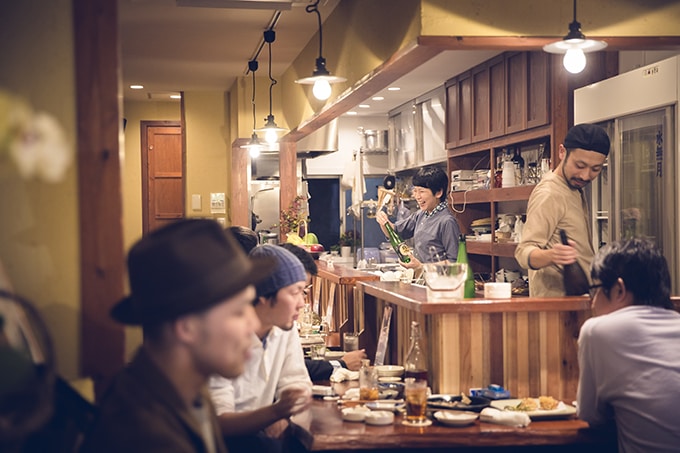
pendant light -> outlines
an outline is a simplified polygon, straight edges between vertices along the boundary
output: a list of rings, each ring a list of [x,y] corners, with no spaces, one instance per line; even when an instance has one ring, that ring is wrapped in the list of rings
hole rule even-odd
[[[312,92],[317,100],[326,100],[330,97],[331,91],[330,83],[336,83],[345,82],[346,78],[330,75],[330,73],[326,68],[326,61],[322,54],[322,46],[323,40],[321,16],[318,7],[319,0],[316,0],[314,3],[306,7],[306,12],[311,13],[316,13],[318,22],[319,34],[319,56],[316,60],[315,69],[312,76],[296,80],[296,83],[303,84],[313,84]]]
[[[256,86],[255,73],[258,68],[258,64],[257,60],[252,60],[248,62],[248,68],[252,75],[252,98],[251,102],[252,106],[253,124],[253,130],[250,141],[246,145],[242,145],[241,148],[249,149],[249,154],[251,158],[258,158],[263,147],[263,145],[260,141],[255,130],[256,125],[255,96],[255,90]]]
[[[279,127],[275,122],[274,116],[272,112],[272,104],[273,100],[272,93],[273,87],[278,81],[272,77],[272,57],[271,46],[275,39],[275,32],[273,29],[269,29],[264,32],[264,40],[268,45],[268,49],[269,53],[268,58],[268,75],[270,80],[269,95],[269,114],[265,119],[265,125],[261,128],[255,130],[255,132],[262,132],[265,134],[264,139],[267,144],[272,145],[278,141],[278,134],[287,131],[287,129]]]
[[[561,40],[544,46],[543,50],[550,53],[560,54],[564,54],[563,64],[566,70],[574,74],[580,73],[586,67],[586,60],[585,53],[602,50],[607,46],[606,42],[597,40],[587,39],[581,31],[581,25],[576,19],[576,0],[573,3],[574,19],[569,25],[569,33]]]

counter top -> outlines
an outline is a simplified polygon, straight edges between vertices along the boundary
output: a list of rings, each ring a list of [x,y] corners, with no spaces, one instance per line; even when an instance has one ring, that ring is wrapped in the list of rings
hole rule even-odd
[[[375,297],[421,314],[462,313],[489,313],[522,312],[571,311],[590,311],[590,298],[587,296],[543,298],[521,297],[515,297],[508,299],[466,299],[455,301],[442,301],[432,302],[427,300],[427,292],[425,287],[397,282],[365,281],[356,283],[365,293]]]
[[[477,421],[471,425],[463,427],[448,427],[435,422],[431,426],[420,428],[407,427],[401,424],[401,415],[396,416],[394,423],[386,426],[373,426],[360,423],[343,421],[341,413],[336,402],[328,402],[315,399],[306,417],[294,417],[295,422],[299,423],[301,438],[306,447],[313,451],[376,449],[415,449],[422,450],[439,448],[466,447],[530,446],[571,445],[577,450],[581,446],[598,446],[598,451],[616,451],[616,436],[609,432],[603,432],[589,428],[587,423],[573,417],[561,420],[535,421],[525,428],[516,428]]]
[[[352,267],[340,264],[334,264],[330,265],[325,261],[319,260],[316,261],[318,269],[318,277],[325,279],[337,284],[348,285],[352,285],[360,281],[378,281],[380,277],[369,272],[354,269]]]

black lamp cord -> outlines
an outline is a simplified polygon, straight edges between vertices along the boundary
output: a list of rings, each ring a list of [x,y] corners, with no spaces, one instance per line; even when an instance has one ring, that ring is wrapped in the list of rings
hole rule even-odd
[[[253,125],[253,131],[256,127],[256,113],[255,94],[256,84],[255,73],[258,68],[258,64],[257,60],[252,60],[248,62],[248,67],[252,74],[252,84],[253,82],[252,91],[252,98],[251,103],[252,107]]]
[[[272,117],[273,104],[273,100],[272,95],[274,85],[277,84],[277,80],[272,77],[272,73],[271,69],[272,63],[272,56],[271,45],[275,40],[275,32],[272,28],[264,32],[264,39],[268,44],[268,49],[269,53],[268,58],[268,75],[270,80],[269,97],[269,117]]]
[[[313,4],[308,5],[305,9],[307,13],[316,13],[317,17],[319,33],[319,58],[322,58],[322,24],[321,17],[320,13],[318,9],[318,5],[320,0],[316,0]]]

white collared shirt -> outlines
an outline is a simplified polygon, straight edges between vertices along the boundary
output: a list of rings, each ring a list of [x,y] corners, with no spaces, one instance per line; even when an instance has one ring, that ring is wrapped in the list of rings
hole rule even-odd
[[[264,344],[257,336],[253,334],[253,343],[250,351],[251,355],[246,364],[244,373],[236,379],[229,379],[219,376],[213,376],[210,380],[210,393],[218,415],[228,412],[241,412],[253,410],[273,404],[284,387],[293,384],[298,385],[302,384],[312,386],[304,361],[302,348],[298,333],[295,329],[284,331],[277,327],[273,327],[265,338]]]

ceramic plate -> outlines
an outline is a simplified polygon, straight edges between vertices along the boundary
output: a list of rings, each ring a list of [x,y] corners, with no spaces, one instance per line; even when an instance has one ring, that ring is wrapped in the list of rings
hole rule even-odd
[[[383,425],[392,424],[394,421],[394,415],[392,412],[384,411],[374,411],[366,414],[365,421],[366,424],[375,425]]]
[[[546,410],[524,411],[532,420],[544,420],[566,418],[570,417],[576,413],[576,408],[572,406],[560,402],[557,408],[552,410]],[[506,407],[516,407],[521,401],[521,399],[506,399],[504,400],[495,400],[490,402],[490,406],[504,411]]]
[[[378,400],[380,401],[369,402],[364,405],[371,410],[388,411],[396,411],[404,407],[405,402],[394,400]]]
[[[479,417],[478,413],[467,411],[438,411],[434,413],[434,418],[441,423],[448,426],[464,426],[472,424]]]
[[[489,406],[490,400],[486,398],[473,396],[468,398],[472,401],[468,405],[461,403],[461,395],[434,394],[428,397],[428,407],[435,409],[470,411],[479,412],[484,408]]]

